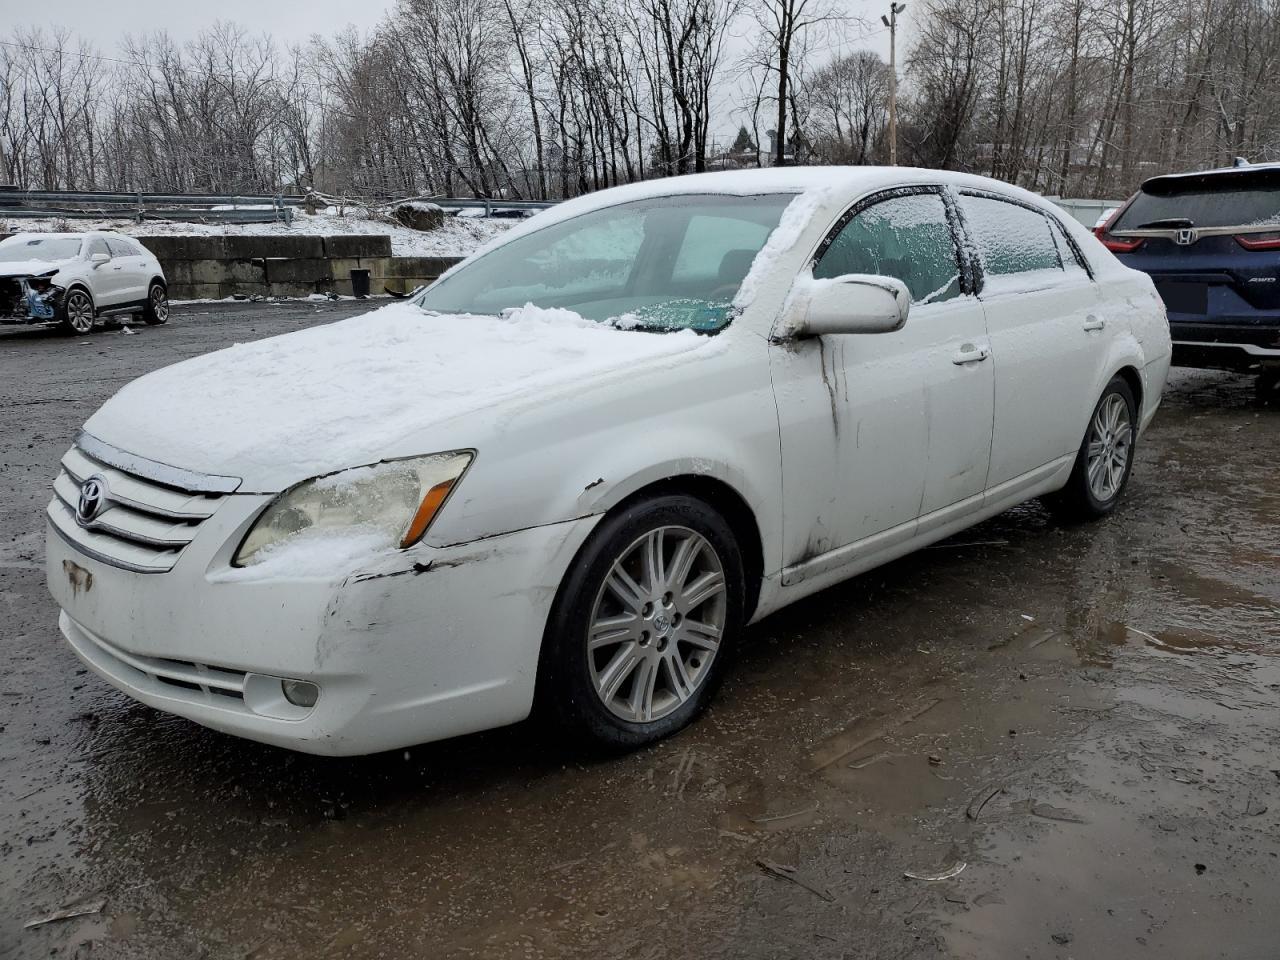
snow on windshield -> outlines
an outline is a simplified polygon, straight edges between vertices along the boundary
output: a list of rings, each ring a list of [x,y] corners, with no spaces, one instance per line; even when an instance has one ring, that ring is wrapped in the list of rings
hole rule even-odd
[[[81,240],[75,237],[62,237],[40,238],[17,236],[0,241],[0,262],[18,262],[33,261],[50,262],[70,259],[79,255]]]
[[[790,194],[743,196],[717,194],[652,197],[598,208],[519,236],[446,274],[418,300],[425,308],[454,313],[496,314],[527,302],[549,309],[568,309],[592,320],[650,329],[715,331],[730,321],[733,302],[753,264],[792,198]]]
[[[717,340],[686,331],[657,336],[622,331],[586,319],[570,311],[523,306],[499,316],[432,315],[407,302],[339,322],[224,349],[161,369],[126,386],[85,424],[89,434],[159,456],[178,467],[214,474],[289,476],[292,483],[341,468],[377,462],[398,442],[435,424],[525,398],[533,400],[567,384],[579,390],[593,380],[634,371],[656,357],[672,363],[720,348]],[[475,442],[462,430],[452,442],[464,446]],[[412,449],[401,455],[416,455],[433,451]]]

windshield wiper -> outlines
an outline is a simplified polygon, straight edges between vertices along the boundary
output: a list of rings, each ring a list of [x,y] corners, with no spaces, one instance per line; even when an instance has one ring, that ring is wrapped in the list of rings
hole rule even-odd
[[[1193,220],[1186,218],[1169,218],[1157,220],[1149,221],[1127,229],[1187,229],[1192,228],[1196,225]]]

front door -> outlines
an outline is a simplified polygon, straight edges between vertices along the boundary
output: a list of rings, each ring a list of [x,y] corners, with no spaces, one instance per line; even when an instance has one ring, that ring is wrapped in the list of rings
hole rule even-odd
[[[794,582],[894,546],[915,534],[921,515],[941,516],[956,505],[980,500],[988,469],[992,427],[993,374],[982,309],[961,269],[955,214],[940,190],[913,187],[874,197],[855,206],[819,249],[812,272],[819,279],[855,273],[893,276],[905,282],[914,300],[904,328],[885,334],[831,335],[787,342],[773,347],[771,366],[781,425],[784,502],[784,581]]]

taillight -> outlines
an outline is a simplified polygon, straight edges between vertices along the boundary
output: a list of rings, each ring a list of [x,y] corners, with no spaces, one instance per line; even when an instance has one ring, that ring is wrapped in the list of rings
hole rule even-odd
[[[1145,244],[1145,238],[1122,239],[1110,236],[1106,230],[1106,226],[1094,227],[1094,233],[1107,249],[1116,253],[1132,253]]]
[[[1145,244],[1145,238],[1124,239],[1111,236],[1109,232],[1110,228],[1133,201],[1136,194],[1115,210],[1111,217],[1103,224],[1093,228],[1093,232],[1106,248],[1114,253],[1130,253],[1135,251]]]
[[[1275,250],[1280,249],[1280,233],[1264,233],[1249,235],[1235,235],[1235,241],[1246,250],[1254,251]]]

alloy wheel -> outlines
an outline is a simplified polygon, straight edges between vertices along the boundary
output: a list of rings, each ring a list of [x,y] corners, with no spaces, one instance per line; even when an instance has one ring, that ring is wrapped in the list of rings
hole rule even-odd
[[[1102,503],[1108,502],[1117,495],[1123,483],[1133,448],[1133,430],[1127,403],[1119,393],[1110,393],[1100,405],[1091,424],[1087,448],[1087,477],[1093,496]]]
[[[603,705],[618,718],[635,723],[648,723],[669,715],[690,699],[709,675],[722,638],[728,611],[728,597],[722,561],[709,541],[696,531],[680,526],[662,526],[637,539],[616,558],[594,600],[585,650],[592,684]]]
[[[153,323],[165,323],[169,315],[169,305],[166,292],[163,287],[157,285],[152,288],[150,298],[151,304],[151,315]]]
[[[84,334],[91,332],[94,324],[94,313],[92,303],[87,294],[75,289],[69,294],[65,305],[66,317],[68,325],[75,333]]]

